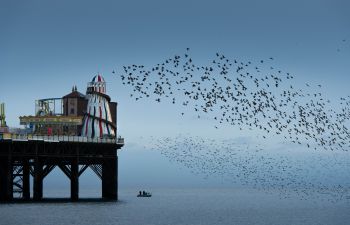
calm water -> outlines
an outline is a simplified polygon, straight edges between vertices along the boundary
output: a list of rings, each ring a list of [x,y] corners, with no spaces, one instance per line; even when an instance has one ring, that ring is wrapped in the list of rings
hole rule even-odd
[[[199,224],[206,224],[210,225],[219,224],[267,224],[286,225],[291,224],[296,225],[301,224],[310,225],[314,224],[321,225],[326,224],[333,225],[342,224],[346,225],[350,224],[350,199],[335,202],[331,202],[321,197],[305,200],[293,198],[281,199],[276,195],[250,190],[206,189],[194,190],[196,189],[174,190],[153,190],[153,198],[136,198],[137,190],[120,190],[120,202],[87,201],[75,203],[63,202],[0,204],[0,224],[8,225],[17,224],[35,225],[74,224],[92,225],[105,224],[128,224],[132,225],[143,224],[175,225],[180,224],[192,225]]]

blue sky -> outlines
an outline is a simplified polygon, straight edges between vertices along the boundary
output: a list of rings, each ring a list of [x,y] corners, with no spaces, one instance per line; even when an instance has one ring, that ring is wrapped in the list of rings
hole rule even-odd
[[[142,64],[151,66],[175,54],[182,54],[187,47],[191,47],[191,53],[198,63],[204,65],[213,58],[216,52],[220,52],[231,58],[245,60],[258,61],[263,58],[274,57],[274,65],[295,75],[296,85],[302,86],[306,82],[323,84],[323,93],[331,99],[336,99],[350,94],[348,87],[350,80],[350,2],[345,0],[280,1],[276,0],[258,1],[199,1],[189,0],[167,1],[156,0],[144,1],[12,1],[0,0],[0,102],[6,102],[7,122],[12,127],[19,126],[18,116],[34,114],[34,100],[49,97],[59,97],[68,93],[73,85],[77,85],[80,92],[85,92],[86,85],[98,72],[102,74],[107,82],[107,91],[114,101],[119,102],[118,119],[119,134],[125,137],[128,143],[122,156],[132,149],[137,150],[141,146],[140,137],[157,136],[173,136],[179,133],[185,133],[207,137],[230,138],[255,138],[255,132],[243,133],[233,127],[224,127],[219,130],[214,129],[210,120],[196,120],[194,116],[180,117],[178,107],[165,103],[158,104],[153,101],[136,102],[129,98],[130,89],[122,85],[112,70],[120,71],[123,65],[132,64]],[[130,163],[137,159],[125,154],[125,159]]]
[[[111,72],[114,68],[118,71],[122,65],[135,63],[152,65],[177,53],[182,53],[186,47],[191,47],[193,56],[204,64],[210,60],[216,52],[221,52],[229,57],[257,61],[261,58],[275,57],[277,66],[296,75],[297,79],[300,83],[306,81],[326,84],[329,95],[337,97],[346,94],[349,69],[350,35],[348,10],[350,7],[348,1],[199,1],[117,1],[59,1],[1,1],[1,16],[0,57],[1,79],[1,101],[6,102],[8,110],[8,123],[13,126],[18,126],[18,115],[32,113],[34,99],[53,96],[61,96],[68,92],[73,84],[77,84],[80,91],[84,92],[88,81],[98,72],[105,76],[108,83],[109,92],[113,99],[119,101],[121,117],[130,105],[130,99],[125,99],[125,89]]]

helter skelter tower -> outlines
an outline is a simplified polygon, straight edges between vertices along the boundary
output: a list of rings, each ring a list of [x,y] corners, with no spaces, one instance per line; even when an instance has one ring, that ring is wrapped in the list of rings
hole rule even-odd
[[[116,125],[112,121],[111,113],[110,111],[109,104],[111,100],[109,96],[106,93],[106,83],[103,77],[98,74],[88,84],[86,95],[86,97],[88,100],[87,109],[86,113],[84,117],[82,130],[81,135],[86,137],[93,138],[98,138],[107,137],[114,138],[116,135]]]

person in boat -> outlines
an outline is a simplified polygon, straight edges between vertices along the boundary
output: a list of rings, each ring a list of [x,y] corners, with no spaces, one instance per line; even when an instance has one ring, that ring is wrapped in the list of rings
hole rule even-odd
[[[142,192],[140,190],[139,193],[140,197],[142,194]]]
[[[143,190],[142,195],[146,195],[148,194],[144,191]]]

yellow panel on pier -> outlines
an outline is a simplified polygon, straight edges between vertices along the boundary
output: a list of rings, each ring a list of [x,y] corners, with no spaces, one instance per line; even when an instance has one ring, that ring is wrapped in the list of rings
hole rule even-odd
[[[21,116],[20,119],[20,123],[21,125],[34,124],[57,124],[76,125],[81,125],[83,117],[81,116]]]

